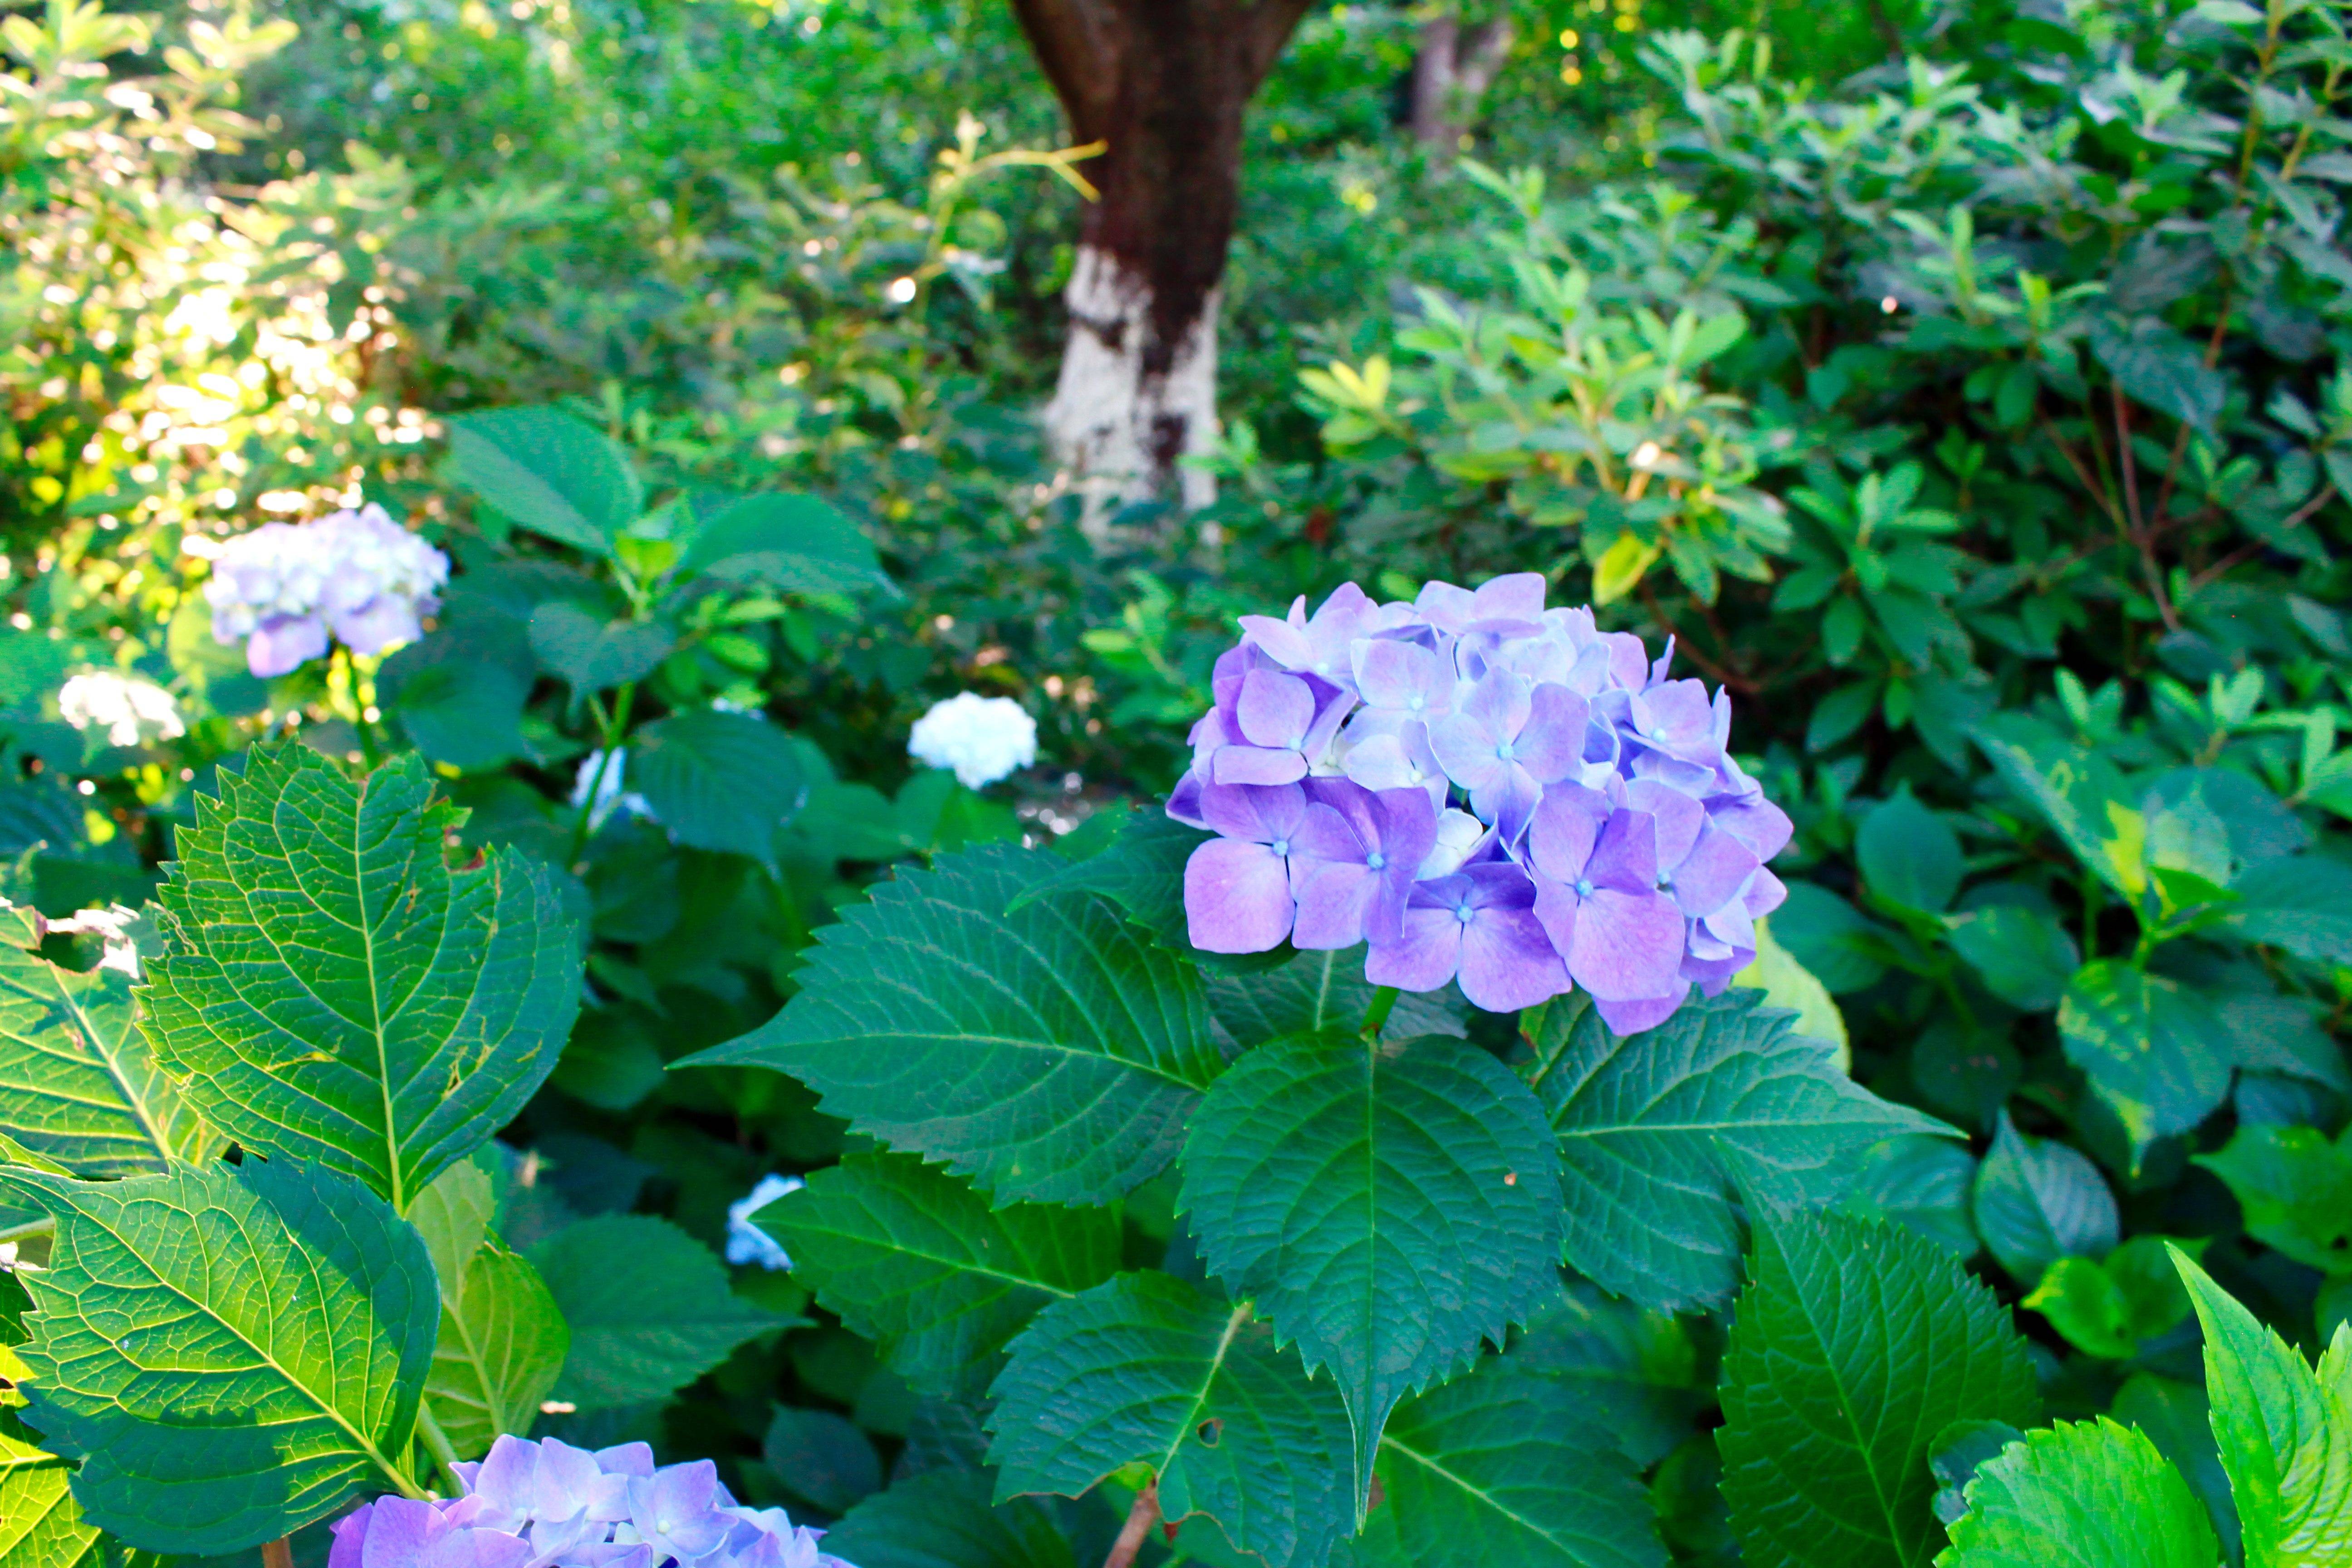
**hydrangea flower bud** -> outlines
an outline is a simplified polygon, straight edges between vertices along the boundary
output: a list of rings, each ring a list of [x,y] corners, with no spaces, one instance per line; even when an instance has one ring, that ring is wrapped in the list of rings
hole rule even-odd
[[[1217,660],[1210,709],[1190,732],[1195,760],[1167,804],[1171,817],[1215,833],[1187,862],[1184,896],[1192,944],[1213,952],[1368,945],[1367,979],[1420,992],[1456,982],[1474,1005],[1508,1011],[1580,987],[1619,1034],[1656,1026],[1697,986],[1714,994],[1756,956],[1755,920],[1780,903],[1786,889],[1764,865],[1789,843],[1792,825],[1731,758],[1729,696],[1669,675],[1673,646],[1654,660],[1636,636],[1600,632],[1590,608],[1546,608],[1542,575],[1521,573],[1469,589],[1433,581],[1410,603],[1376,604],[1353,584],[1339,588],[1310,617],[1302,598],[1285,617],[1243,616],[1244,637]]]

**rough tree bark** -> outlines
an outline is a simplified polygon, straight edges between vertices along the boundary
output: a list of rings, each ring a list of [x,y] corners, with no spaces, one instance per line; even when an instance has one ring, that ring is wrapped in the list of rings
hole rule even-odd
[[[1244,110],[1312,0],[1010,0],[1069,121],[1073,142],[1107,142],[1105,155],[1084,167],[1101,196],[1087,207],[1066,300],[1071,322],[1059,382],[1045,419],[1058,458],[1081,478],[1095,518],[1111,502],[1150,498],[1177,487],[1188,507],[1213,499],[1213,479],[1177,465],[1214,439],[1218,292],[1236,215]]]
[[[1411,130],[1436,162],[1449,162],[1458,149],[1470,113],[1506,63],[1516,35],[1512,23],[1505,16],[1465,26],[1457,14],[1446,13],[1429,20],[1423,28],[1412,72]]]

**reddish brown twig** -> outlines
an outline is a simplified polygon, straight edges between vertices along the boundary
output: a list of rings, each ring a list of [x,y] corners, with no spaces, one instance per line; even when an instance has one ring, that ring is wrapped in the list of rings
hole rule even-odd
[[[1129,1568],[1153,1525],[1160,1521],[1160,1513],[1155,1480],[1139,1491],[1123,1525],[1106,1559],[1104,1568]]]

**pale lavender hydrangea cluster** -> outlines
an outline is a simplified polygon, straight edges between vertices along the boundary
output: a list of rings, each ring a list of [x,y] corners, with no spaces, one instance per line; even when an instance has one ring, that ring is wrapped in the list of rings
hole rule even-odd
[[[300,524],[271,522],[221,543],[204,587],[217,643],[245,642],[250,672],[266,679],[284,674],[328,652],[331,636],[358,654],[372,655],[422,636],[422,620],[438,607],[437,593],[449,578],[447,558],[373,504]]]
[[[782,1509],[756,1510],[736,1505],[709,1460],[656,1468],[648,1445],[633,1443],[591,1452],[549,1438],[535,1442],[502,1435],[483,1461],[453,1466],[467,1489],[461,1498],[426,1501],[386,1495],[336,1522],[328,1568],[851,1568],[819,1549],[820,1531],[793,1525]]]
[[[1171,817],[1219,835],[1195,848],[1185,869],[1185,900],[1192,945],[1219,953],[1368,945],[1368,981],[1424,992],[1455,980],[1474,1005],[1504,1012],[1581,986],[1620,1035],[1654,1026],[1675,1013],[1694,984],[1715,994],[1756,957],[1755,921],[1780,904],[1786,889],[1764,865],[1790,841],[1792,825],[1730,757],[1728,695],[1667,674],[1673,647],[1653,663],[1639,637],[1598,631],[1589,608],[1545,608],[1541,574],[1499,576],[1474,591],[1433,581],[1410,603],[1380,604],[1347,584],[1308,617],[1303,597],[1285,618],[1242,616],[1244,637],[1214,667],[1213,708],[1192,729],[1193,764],[1167,804]]]

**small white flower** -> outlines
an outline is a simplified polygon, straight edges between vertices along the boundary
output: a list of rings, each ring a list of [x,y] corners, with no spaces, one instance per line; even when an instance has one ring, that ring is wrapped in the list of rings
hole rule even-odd
[[[1017,702],[1008,698],[986,698],[966,692],[935,704],[911,729],[908,745],[909,755],[929,766],[952,768],[959,781],[975,790],[1004,778],[1018,768],[1034,763],[1037,753],[1035,720]]]
[[[136,745],[150,731],[154,739],[173,739],[185,732],[173,696],[152,682],[108,671],[94,671],[69,677],[58,694],[60,715],[78,730],[103,729],[110,742],[118,746]]]
[[[725,1257],[729,1263],[739,1265],[755,1263],[771,1271],[790,1269],[791,1258],[771,1236],[751,1223],[752,1216],[770,1204],[804,1186],[802,1178],[771,1173],[761,1178],[748,1196],[730,1205]]]
[[[590,828],[599,827],[615,808],[652,820],[657,820],[647,803],[638,794],[623,792],[626,758],[625,748],[613,755],[610,767],[605,766],[606,752],[601,749],[590,752],[579,767],[569,803],[575,810],[588,804],[591,789],[594,790],[594,803],[590,811]]]

